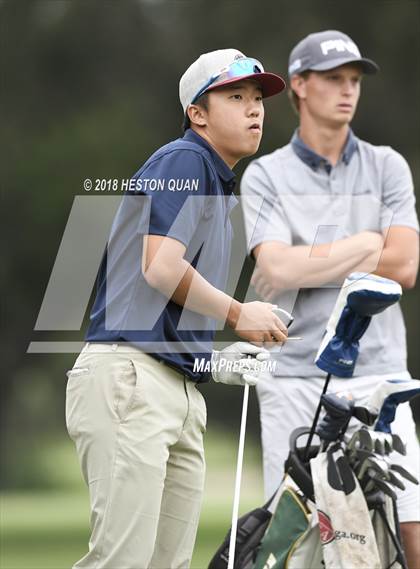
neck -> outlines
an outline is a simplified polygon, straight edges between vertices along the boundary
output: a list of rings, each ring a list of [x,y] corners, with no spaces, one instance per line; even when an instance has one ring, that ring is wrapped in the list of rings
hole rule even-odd
[[[315,124],[310,120],[301,120],[299,131],[299,135],[303,142],[315,152],[319,155],[326,159],[334,166],[338,161],[343,151],[349,132],[349,125],[345,124],[337,126],[332,126]]]
[[[233,169],[235,165],[239,162],[239,159],[227,154],[225,150],[216,144],[213,140],[211,136],[205,129],[201,129],[191,126],[191,129],[195,132],[210,144],[215,151],[229,167],[231,169]]]

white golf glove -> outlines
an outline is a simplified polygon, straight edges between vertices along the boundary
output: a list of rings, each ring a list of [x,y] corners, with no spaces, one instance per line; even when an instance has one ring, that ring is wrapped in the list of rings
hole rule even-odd
[[[258,347],[252,344],[245,342],[237,342],[220,351],[213,351],[212,354],[211,364],[212,374],[214,381],[230,385],[247,385],[254,386],[258,382],[259,376],[263,362],[269,359],[270,355],[269,351],[262,347]]]

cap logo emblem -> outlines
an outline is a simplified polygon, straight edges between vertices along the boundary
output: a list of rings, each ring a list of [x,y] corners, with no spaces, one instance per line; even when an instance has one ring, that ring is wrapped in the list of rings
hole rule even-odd
[[[334,50],[338,52],[342,52],[346,51],[354,55],[359,58],[361,57],[360,52],[356,45],[351,41],[346,41],[342,39],[336,39],[334,40],[329,40],[321,43],[320,45],[323,55],[327,56],[330,51]]]
[[[301,67],[301,59],[297,59],[293,62],[292,62],[289,68],[289,74],[293,74],[293,72],[294,72]]]

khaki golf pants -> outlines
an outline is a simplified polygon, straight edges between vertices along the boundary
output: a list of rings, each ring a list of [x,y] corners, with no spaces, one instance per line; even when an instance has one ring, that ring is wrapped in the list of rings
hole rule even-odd
[[[199,518],[204,481],[205,466],[203,442],[206,420],[206,408],[204,399],[194,383],[181,374],[134,348],[126,345],[87,344],[68,374],[66,401],[66,418],[68,433],[75,443],[84,478],[89,488],[91,515],[91,534],[88,553],[74,565],[74,569],[154,569],[187,568],[190,564]]]

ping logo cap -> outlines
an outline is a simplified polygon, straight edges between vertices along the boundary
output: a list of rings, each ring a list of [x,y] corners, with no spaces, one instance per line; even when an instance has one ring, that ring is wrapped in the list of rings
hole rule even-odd
[[[349,36],[337,30],[322,31],[324,32],[313,33],[307,36],[294,47],[289,58],[288,73],[290,77],[295,74],[299,74],[307,70],[322,71],[331,69],[349,63],[358,63],[366,74],[375,74],[379,69],[378,65],[372,60],[362,57],[360,52],[357,46]]]

